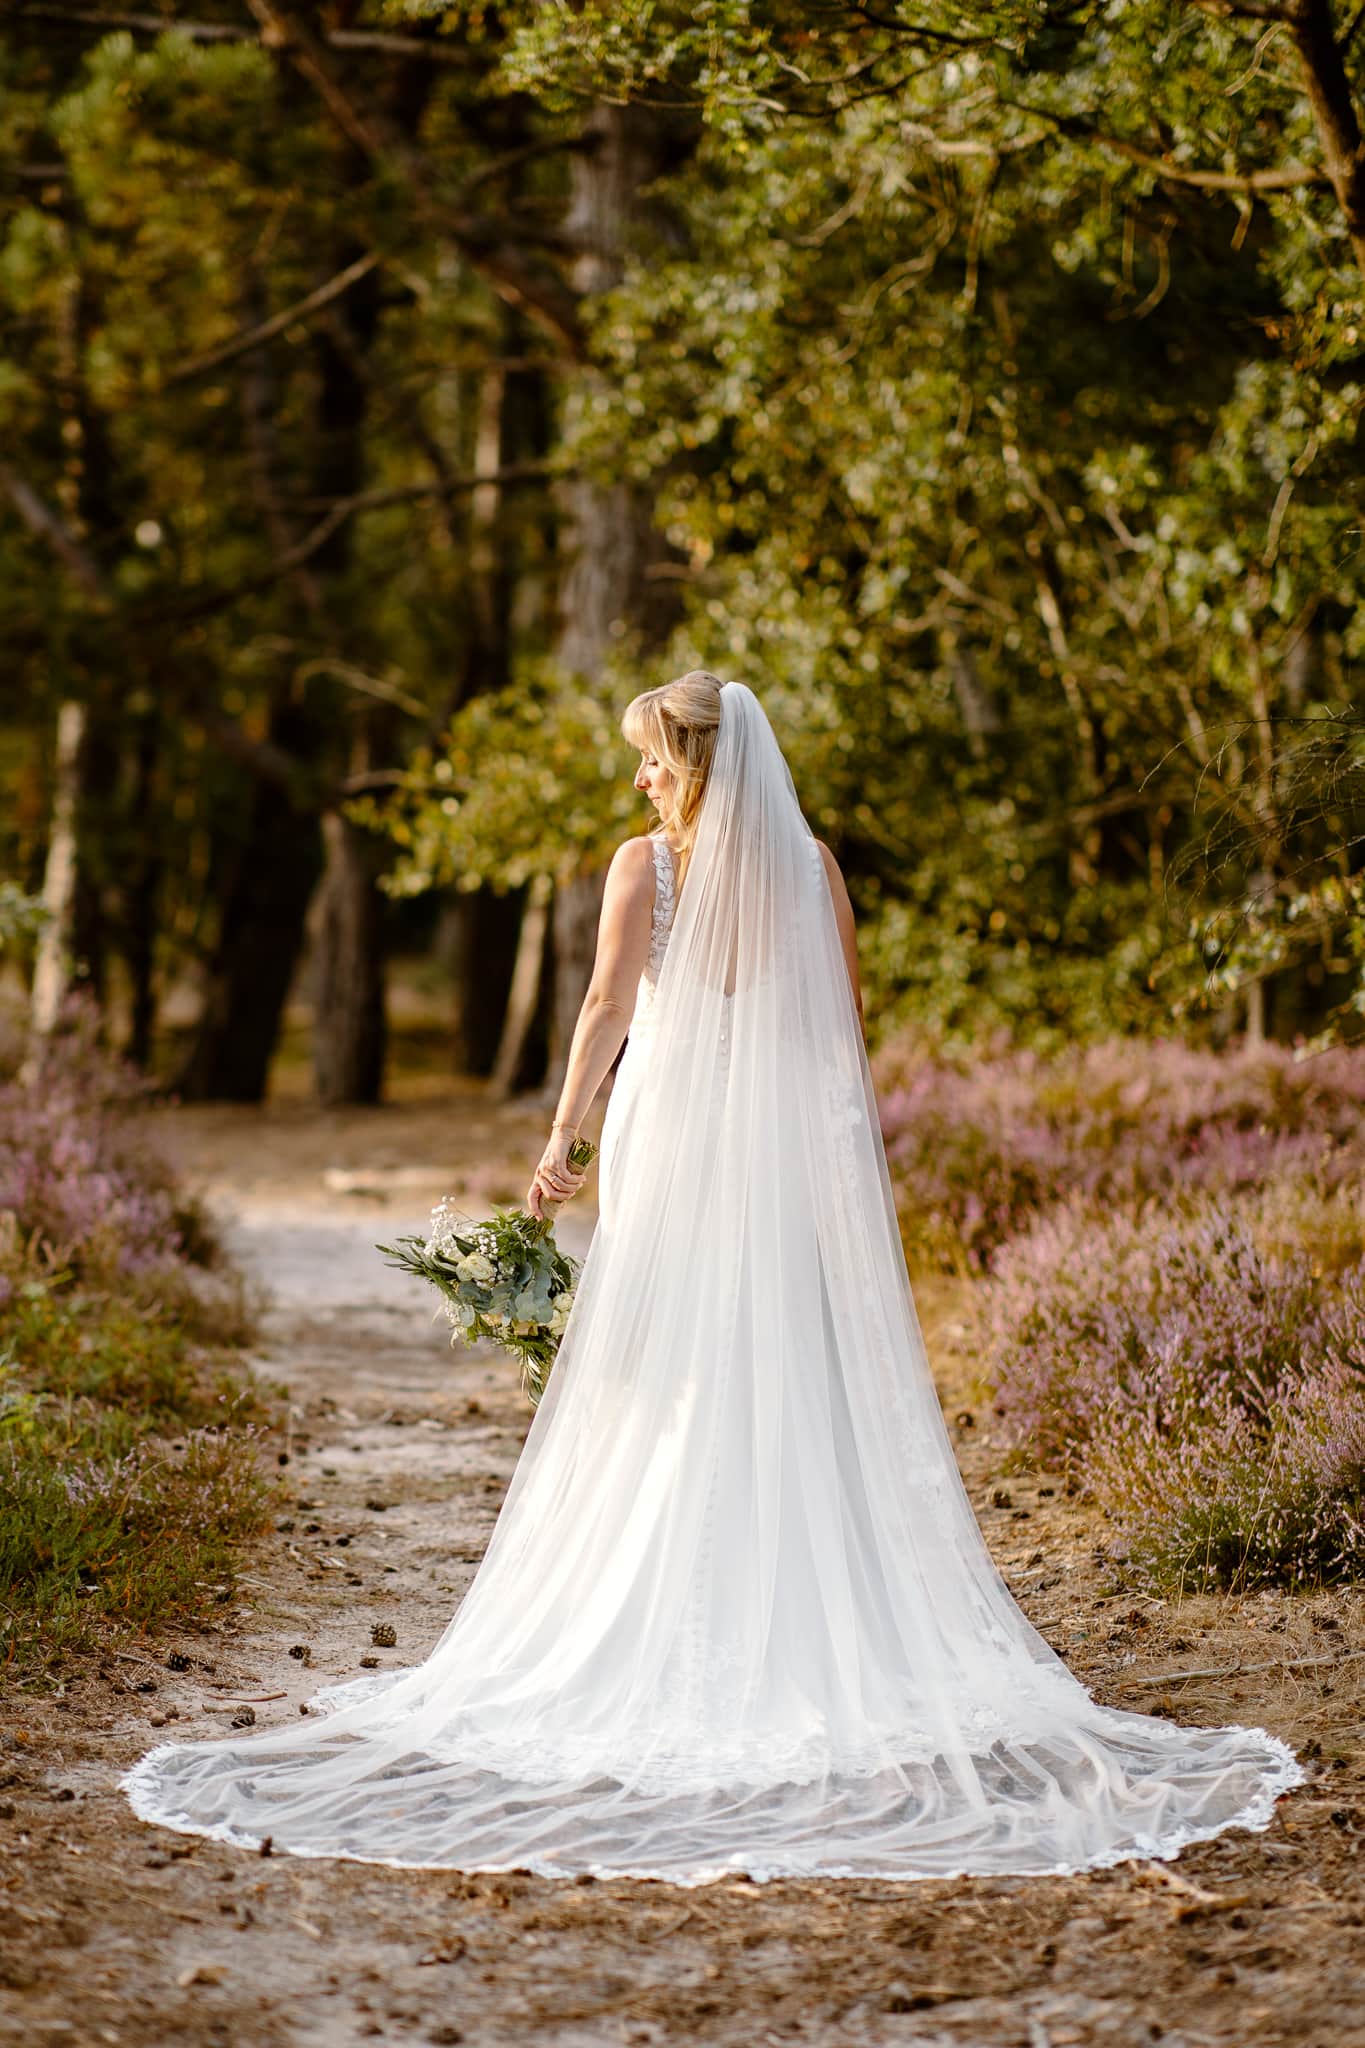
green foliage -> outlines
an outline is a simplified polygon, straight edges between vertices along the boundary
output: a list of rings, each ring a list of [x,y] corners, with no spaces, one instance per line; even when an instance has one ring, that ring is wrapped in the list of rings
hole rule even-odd
[[[281,51],[260,44],[96,28],[95,22],[0,28],[0,154],[8,171],[0,214],[0,429],[10,476],[48,516],[37,526],[0,487],[0,624],[11,686],[0,731],[0,860],[31,888],[41,873],[51,802],[51,740],[57,704],[74,697],[89,713],[79,848],[92,981],[120,990],[119,957],[162,988],[212,962],[221,918],[256,823],[261,790],[283,781],[305,819],[336,800],[349,773],[388,769],[480,681],[489,624],[470,595],[473,506],[459,479],[488,463],[478,441],[489,363],[531,355],[529,334],[438,228],[472,173],[526,137],[529,109],[487,115],[483,56],[418,75],[381,54],[357,57],[344,88],[396,110],[427,157],[428,188],[354,149]],[[535,481],[484,516],[482,579],[538,572],[551,546]],[[540,371],[509,377],[507,460],[533,465],[544,431]],[[549,633],[542,606],[529,605],[517,630],[517,656],[541,657]],[[370,255],[378,266],[314,310],[279,318]],[[563,172],[532,153],[517,190],[555,189]],[[258,348],[242,337],[273,320]]]
[[[60,1650],[87,1645],[110,1626],[153,1629],[193,1619],[231,1592],[243,1543],[266,1528],[274,1499],[258,1440],[273,1418],[273,1401],[253,1379],[188,1340],[180,1319],[68,1287],[58,1275],[26,1282],[0,1309],[0,1648],[22,1672],[36,1674]]]
[[[196,1334],[179,1304],[149,1306],[118,1295],[71,1288],[68,1276],[58,1272],[20,1284],[0,1314],[0,1326],[14,1369],[42,1402],[93,1403],[108,1411],[108,1430],[128,1449],[147,1425],[170,1431],[218,1425],[227,1411],[241,1422],[265,1423],[273,1410],[263,1391],[229,1367],[225,1350],[210,1350],[206,1331]],[[245,1332],[224,1332],[216,1321],[211,1335],[222,1343]]]
[[[0,423],[26,480],[88,544],[105,587],[97,598],[31,521],[0,524],[0,632],[17,648],[23,744],[0,752],[15,819],[5,851],[32,885],[41,853],[50,715],[63,694],[87,698],[114,757],[86,862],[117,943],[137,943],[130,877],[156,864],[162,967],[173,973],[211,947],[218,901],[251,822],[253,746],[286,750],[292,795],[307,810],[346,795],[398,845],[394,892],[571,875],[635,825],[614,715],[633,689],[698,664],[753,681],[773,713],[813,824],[838,847],[863,919],[873,1019],[957,1043],[1001,1030],[1042,1040],[1145,1027],[1167,1003],[1220,1005],[1264,977],[1293,988],[1284,1028],[1316,1031],[1359,1011],[1362,770],[1358,742],[1365,296],[1295,34],[1174,0],[808,7],[741,0],[593,0],[573,8],[399,0],[457,63],[332,54],[343,89],[391,141],[358,151],[279,50],[131,32],[15,43],[0,92],[7,162],[52,166],[52,182],[22,175],[0,221]],[[551,668],[564,510],[541,486],[503,499],[490,534],[452,478],[481,464],[481,397],[510,360],[525,381],[508,456],[650,495],[683,604],[670,645],[642,666],[628,621],[607,673],[569,678]],[[591,361],[570,360],[535,322],[538,277],[576,294],[570,146],[604,104],[666,129],[674,147],[621,286],[582,305]],[[371,281],[213,363],[202,360],[369,254]],[[1341,24],[1339,93],[1360,108],[1362,46]],[[505,645],[487,642],[489,563],[503,583]],[[489,285],[492,244],[517,267]]]
[[[1285,876],[1261,869],[1245,895],[1192,916],[1185,945],[1170,947],[1159,965],[1158,978],[1178,1014],[1192,1014],[1218,1005],[1232,991],[1282,976],[1320,991],[1331,1001],[1306,1049],[1319,1050],[1340,1038],[1359,1040],[1365,1015],[1365,880],[1357,870],[1365,835],[1361,796],[1365,789],[1365,757],[1358,718],[1334,713],[1307,721],[1271,757],[1281,816],[1293,821],[1292,843],[1298,856]],[[1218,874],[1239,831],[1231,800],[1203,843],[1189,848],[1183,865]]]
[[[32,938],[41,929],[46,917],[41,901],[21,890],[12,881],[0,879],[0,954],[11,952]]]
[[[537,673],[515,689],[476,697],[456,716],[440,750],[417,749],[398,795],[383,802],[361,799],[350,807],[353,818],[388,833],[400,855],[384,882],[392,895],[411,895],[436,886],[515,888],[537,874],[567,875],[588,862],[605,863],[618,840],[639,826],[640,800],[632,790],[629,758],[611,705],[582,688],[558,683],[551,674]]]
[[[1362,289],[1332,196],[1310,168],[1320,158],[1303,73],[1283,37],[1256,51],[1241,25],[1179,5],[1095,6],[1046,24],[1033,6],[883,12],[880,36],[855,9],[758,9],[735,1],[699,14],[651,6],[545,11],[520,35],[511,64],[521,81],[582,93],[593,75],[636,97],[689,99],[707,125],[700,152],[670,188],[688,235],[676,256],[640,267],[603,312],[597,339],[613,373],[582,433],[589,456],[626,447],[634,473],[663,475],[660,521],[693,570],[695,599],[670,664],[742,668],[786,709],[806,804],[840,840],[878,934],[869,949],[876,1007],[952,1033],[973,1012],[985,1028],[1100,1030],[1157,1013],[1142,984],[1182,955],[1181,925],[1267,870],[1276,897],[1307,860],[1339,869],[1362,791],[1359,763],[1338,789],[1335,822],[1300,802],[1323,784],[1268,756],[1271,728],[1290,717],[1323,732],[1352,703],[1365,629],[1360,602]],[[1305,182],[1257,197],[1176,183],[1185,172],[1250,177],[1300,165]],[[1184,902],[1165,895],[1166,863],[1184,849]]]

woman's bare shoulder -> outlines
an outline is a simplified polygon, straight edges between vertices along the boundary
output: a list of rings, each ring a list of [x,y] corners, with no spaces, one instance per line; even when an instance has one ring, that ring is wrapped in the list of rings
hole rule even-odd
[[[827,844],[816,838],[814,843],[818,850],[836,908],[841,914],[848,906],[848,915],[852,915],[846,882],[837,859]]]
[[[654,843],[652,835],[644,834],[624,841],[616,849],[608,869],[608,881],[614,892],[627,894],[646,893],[652,896],[655,878]]]
[[[616,849],[611,862],[611,868],[620,868],[627,873],[637,870],[653,870],[655,837],[651,834],[641,834],[623,841]]]

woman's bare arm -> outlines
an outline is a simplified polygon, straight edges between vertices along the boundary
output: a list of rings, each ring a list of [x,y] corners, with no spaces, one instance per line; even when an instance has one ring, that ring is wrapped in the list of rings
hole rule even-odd
[[[568,1149],[625,1039],[650,942],[655,883],[654,857],[650,839],[643,837],[627,841],[617,850],[608,872],[599,924],[593,974],[575,1028],[551,1137],[528,1193],[527,1206],[537,1216],[544,1214],[543,1201],[563,1200],[576,1190],[583,1177],[567,1167]]]
[[[838,863],[828,846],[823,841],[817,841],[829,886],[851,989],[861,1028],[864,1022],[863,1007],[854,915],[847,888]]]

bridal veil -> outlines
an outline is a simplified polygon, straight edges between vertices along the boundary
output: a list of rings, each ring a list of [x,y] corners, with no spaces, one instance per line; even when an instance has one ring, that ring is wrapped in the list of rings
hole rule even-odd
[[[623,1062],[604,1132],[602,1210],[561,1352],[479,1571],[454,1620],[420,1667],[333,1690],[327,1714],[253,1737],[156,1749],[125,1780],[137,1813],[170,1827],[297,1853],[412,1865],[644,1876],[695,1885],[724,1874],[919,1878],[961,1873],[1044,1873],[1172,1853],[1229,1826],[1260,1827],[1301,1772],[1286,1745],[1258,1729],[1185,1727],[1097,1706],[1023,1617],[991,1562],[959,1479],[928,1368],[904,1264],[868,1068],[823,866],[766,715],[745,685],[725,684],[713,765],[657,986]]]

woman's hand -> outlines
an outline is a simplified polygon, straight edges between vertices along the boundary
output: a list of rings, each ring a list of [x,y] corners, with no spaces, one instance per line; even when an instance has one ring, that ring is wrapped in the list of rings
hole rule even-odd
[[[527,1196],[526,1205],[530,1214],[537,1219],[544,1219],[548,1208],[568,1200],[582,1187],[587,1169],[579,1170],[569,1166],[568,1155],[577,1135],[570,1129],[554,1128],[533,1177]]]

